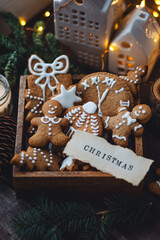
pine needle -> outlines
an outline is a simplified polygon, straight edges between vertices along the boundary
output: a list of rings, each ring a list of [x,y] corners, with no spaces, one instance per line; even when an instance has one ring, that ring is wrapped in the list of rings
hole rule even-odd
[[[103,206],[101,210],[97,210],[97,208],[92,204],[88,202],[84,201],[79,202],[71,201],[64,201],[58,202],[50,199],[43,195],[41,195],[34,199],[29,210],[14,218],[12,222],[13,228],[16,235],[19,239],[44,239],[63,240],[67,239],[66,236],[76,236],[76,238],[91,240],[104,240],[109,239],[110,235],[109,233],[112,228],[116,228],[130,226],[130,225],[135,226],[143,223],[147,221],[149,216],[150,204],[143,199],[122,197],[123,196],[115,196],[110,199],[105,199],[104,205],[101,203],[98,205]]]

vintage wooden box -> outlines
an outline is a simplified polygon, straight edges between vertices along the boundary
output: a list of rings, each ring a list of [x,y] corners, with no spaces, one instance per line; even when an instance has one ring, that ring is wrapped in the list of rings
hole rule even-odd
[[[71,196],[74,197],[78,196],[95,195],[97,196],[102,194],[103,195],[107,193],[116,193],[139,194],[142,192],[143,186],[143,181],[138,187],[134,187],[130,184],[123,180],[115,179],[112,175],[104,173],[97,171],[77,171],[71,172],[67,171],[63,172],[37,171],[32,172],[24,171],[20,171],[19,168],[14,166],[13,171],[13,179],[15,191],[18,196],[23,195],[32,192],[46,191],[55,195]],[[27,76],[21,76],[20,81],[18,108],[17,128],[15,148],[15,154],[20,152],[22,149],[26,150],[28,141],[26,133],[26,128],[24,118],[25,112],[24,107],[25,103],[24,96],[24,92],[26,88],[26,82]],[[142,137],[135,137],[135,152],[139,155],[143,155]],[[72,78],[77,80],[83,76],[77,75]]]

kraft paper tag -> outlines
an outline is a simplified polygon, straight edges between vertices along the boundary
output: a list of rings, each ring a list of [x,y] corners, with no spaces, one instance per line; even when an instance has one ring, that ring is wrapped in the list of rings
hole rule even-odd
[[[132,150],[118,146],[112,145],[102,138],[86,132],[80,131],[76,131],[71,140],[67,144],[64,150],[64,153],[75,158],[87,163],[101,171],[108,173],[119,179],[122,179],[136,186],[142,181],[148,171],[150,167],[153,162],[153,160],[142,157],[135,154]]]

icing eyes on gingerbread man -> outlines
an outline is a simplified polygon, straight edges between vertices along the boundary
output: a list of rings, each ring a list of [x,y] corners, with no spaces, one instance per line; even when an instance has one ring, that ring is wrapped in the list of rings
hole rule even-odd
[[[138,105],[133,108],[132,112],[127,111],[125,107],[119,107],[117,110],[117,115],[113,117],[103,117],[104,128],[108,130],[112,130],[112,138],[115,144],[125,147],[129,146],[128,145],[128,139],[131,133],[133,132],[135,136],[139,136],[142,135],[143,131],[143,127],[141,123],[146,123],[151,117],[151,111],[150,107],[144,104],[140,104],[142,105]]]
[[[58,118],[62,113],[63,109],[61,105],[58,101],[54,100],[50,100],[46,102],[45,102],[42,108],[42,111],[44,115],[45,116],[41,117],[33,118],[31,122],[32,126],[38,127],[37,131],[29,140],[29,144],[34,147],[42,147],[46,146],[49,142],[56,146],[65,146],[69,139],[62,131],[62,127],[66,127],[69,125],[69,121],[67,119],[63,118]]]

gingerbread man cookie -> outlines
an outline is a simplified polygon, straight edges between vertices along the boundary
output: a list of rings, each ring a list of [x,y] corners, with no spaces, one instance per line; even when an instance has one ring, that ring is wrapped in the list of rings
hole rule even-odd
[[[31,125],[37,127],[38,127],[36,132],[29,140],[29,145],[33,146],[34,147],[43,147],[47,145],[50,141],[53,145],[58,146],[65,146],[69,139],[62,131],[62,128],[68,127],[69,123],[68,119],[62,118],[58,118],[62,113],[63,109],[61,105],[58,101],[54,100],[47,100],[49,101],[45,102],[42,108],[42,111],[44,115],[45,116],[41,117],[33,118],[31,121]]]
[[[102,120],[99,116],[97,112],[97,107],[95,103],[91,102],[87,102],[86,104],[72,107],[65,111],[64,116],[64,118],[68,119],[70,124],[70,126],[67,134],[70,138],[71,137],[73,133],[77,130],[88,132],[98,136],[101,136],[103,132],[103,125]]]
[[[12,158],[11,163],[12,164],[17,166],[24,170],[28,170],[31,171],[34,169],[40,171],[48,170],[51,171],[58,171],[59,169],[59,163],[61,159],[50,150],[43,148],[35,148],[29,147],[28,146],[27,151],[22,151],[18,154],[17,154]]]
[[[28,75],[27,81],[28,85],[28,89],[26,89],[25,94],[24,96],[27,102],[26,106],[24,107],[29,111],[26,120],[29,121],[33,118],[36,117],[42,116],[42,107],[43,103],[49,99],[52,95],[56,93],[57,84],[62,83],[67,89],[72,83],[72,78],[71,74],[67,74],[69,67],[69,60],[67,56],[63,55],[55,59],[53,63],[46,63],[40,58],[36,55],[32,55],[29,59],[28,65],[30,73],[34,75]]]
[[[133,132],[135,136],[139,136],[142,135],[143,131],[143,127],[141,123],[146,123],[150,119],[152,114],[149,106],[145,104],[142,104],[135,106],[132,111],[132,112],[127,111],[125,107],[119,107],[117,110],[117,115],[113,117],[104,117],[103,120],[104,124],[104,128],[107,130],[112,130],[112,138],[115,144],[125,147],[128,145],[128,139],[131,133]]]
[[[132,72],[128,72],[127,76],[121,76],[119,77],[116,75],[104,72],[100,72],[91,74],[84,77],[77,85],[77,91],[80,93],[84,103],[91,101],[97,105],[98,109],[98,114],[101,116],[116,116],[116,109],[120,106],[126,107],[130,111],[134,106],[134,98],[137,93],[136,83],[137,84],[141,83],[142,78],[146,75],[147,71],[147,66],[141,66],[136,68],[136,70]]]

